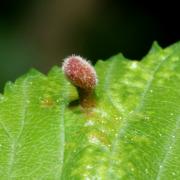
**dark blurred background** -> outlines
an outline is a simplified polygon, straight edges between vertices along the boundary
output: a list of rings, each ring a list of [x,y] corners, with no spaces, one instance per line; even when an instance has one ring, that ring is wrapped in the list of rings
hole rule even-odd
[[[154,0],[150,1],[139,1],[127,0],[125,1],[117,0],[32,0],[0,0],[0,90],[1,92],[6,81],[10,80],[12,81],[32,67],[36,68],[42,72],[46,73],[53,65],[60,64],[63,58],[71,54],[78,54],[88,58],[94,63],[99,59],[106,59],[111,56],[121,52],[128,58],[133,59],[141,59],[148,51],[151,45],[154,40],[158,41],[161,46],[165,47],[179,40],[180,40],[179,17],[179,7],[178,3],[174,1],[160,2]]]

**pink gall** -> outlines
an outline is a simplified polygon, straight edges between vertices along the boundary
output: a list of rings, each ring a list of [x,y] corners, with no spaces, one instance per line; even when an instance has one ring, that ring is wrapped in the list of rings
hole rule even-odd
[[[94,89],[97,83],[97,77],[95,69],[94,69],[88,61],[83,58],[79,56],[72,55],[72,56],[66,58],[63,63],[62,68],[66,76],[71,82],[73,84],[78,87],[82,89],[89,90],[91,90],[90,91]]]

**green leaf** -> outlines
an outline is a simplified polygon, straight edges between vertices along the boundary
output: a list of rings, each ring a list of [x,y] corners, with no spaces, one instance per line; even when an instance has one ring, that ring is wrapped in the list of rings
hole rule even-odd
[[[46,76],[35,70],[32,70],[25,75],[17,79],[15,83],[7,83],[5,87],[4,94],[0,96],[0,179],[5,180],[19,180],[24,179],[29,180],[90,179],[94,180],[99,179],[105,180],[114,179],[162,180],[179,179],[180,175],[180,92],[180,43],[177,43],[163,50],[155,43],[146,57],[140,62],[127,60],[120,54],[113,57],[106,61],[98,61],[96,66],[99,82],[95,90],[96,106],[89,111],[78,105],[70,108],[68,104],[73,101],[78,99],[78,94],[75,88],[67,81],[59,67],[54,67]]]

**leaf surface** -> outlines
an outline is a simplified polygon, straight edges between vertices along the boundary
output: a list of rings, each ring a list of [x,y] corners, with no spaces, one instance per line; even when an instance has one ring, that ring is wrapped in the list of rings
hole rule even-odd
[[[67,81],[59,67],[54,67],[46,76],[35,70],[31,70],[25,75],[17,79],[15,83],[7,83],[5,87],[4,94],[0,96],[0,174],[2,180],[37,179],[37,180],[82,179],[136,179],[151,180],[178,179],[180,175],[180,94],[180,43],[177,43],[163,50],[155,43],[149,53],[140,62],[127,60],[120,54],[113,57],[106,61],[99,60],[95,66],[99,80],[98,86],[95,90],[96,106],[88,111],[77,105],[71,108],[67,105],[78,98],[78,94],[75,88]]]

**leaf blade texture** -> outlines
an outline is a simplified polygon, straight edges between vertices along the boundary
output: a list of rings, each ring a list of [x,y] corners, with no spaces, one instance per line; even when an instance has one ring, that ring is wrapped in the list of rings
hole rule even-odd
[[[96,106],[88,112],[79,106],[70,108],[67,104],[79,98],[76,89],[67,81],[59,67],[54,67],[46,76],[35,70],[32,70],[25,75],[17,79],[15,83],[7,83],[5,87],[4,94],[0,96],[0,171],[1,179],[112,179],[155,179],[159,180],[163,179],[178,179],[180,176],[180,120],[179,105],[180,94],[179,90],[180,72],[180,43],[177,43],[165,49],[161,48],[155,43],[148,54],[140,61],[129,61],[120,54],[116,55],[106,61],[99,60],[95,67],[97,71],[99,82],[95,90],[96,102]]]

